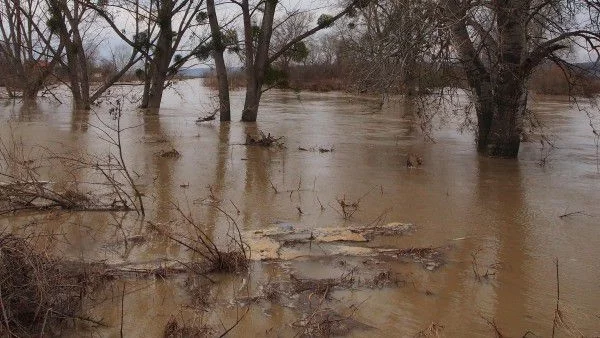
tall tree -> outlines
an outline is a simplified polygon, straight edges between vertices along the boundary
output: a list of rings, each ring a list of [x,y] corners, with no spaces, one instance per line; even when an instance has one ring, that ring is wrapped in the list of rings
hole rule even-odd
[[[518,155],[523,122],[527,107],[528,95],[527,82],[534,69],[547,60],[555,63],[568,72],[572,67],[569,61],[576,59],[568,52],[572,49],[600,54],[599,2],[575,0],[496,0],[489,2],[476,2],[465,0],[445,0],[440,3],[439,15],[448,27],[453,48],[453,57],[457,57],[462,66],[475,107],[477,118],[477,142],[479,151],[488,156],[513,158]]]
[[[370,4],[357,12],[355,17],[340,31],[341,42],[343,46],[341,55],[352,69],[351,75],[359,91],[375,92],[380,93],[384,96],[390,93],[403,93],[410,96],[420,90],[426,90],[429,84],[425,82],[424,66],[440,48],[439,34],[437,34],[439,21],[435,15],[435,6],[432,2],[420,0],[379,0]]]
[[[338,20],[357,8],[366,6],[370,0],[354,0],[345,5],[343,9],[333,16],[324,14],[319,17],[316,26],[301,32],[284,43],[276,50],[272,50],[271,46],[274,30],[278,27],[275,24],[279,2],[278,0],[262,0],[251,5],[249,0],[231,0],[231,2],[237,4],[241,10],[243,26],[244,46],[241,50],[246,80],[246,92],[244,106],[242,113],[242,121],[249,122],[256,121],[261,98],[265,90],[263,86],[273,63],[292,49],[305,39],[324,29],[329,27]],[[281,22],[287,21],[284,16],[297,15],[300,11],[293,13],[284,13]],[[260,19],[260,24],[254,24]]]
[[[204,7],[204,1],[184,0],[122,0],[100,6],[94,1],[84,0],[87,7],[92,8],[103,18],[120,38],[144,56],[144,68],[141,72],[145,83],[140,108],[160,109],[164,89],[169,85],[169,80],[177,74],[178,70],[194,57],[204,53],[208,37],[199,34],[194,28],[204,25],[207,17]],[[135,25],[135,33],[131,36],[126,36],[127,24],[122,24],[125,20],[117,21],[118,16],[133,18]]]
[[[211,31],[212,47],[212,56],[214,60],[218,84],[219,106],[220,121],[231,121],[231,114],[229,88],[229,84],[224,57],[224,53],[226,49],[226,44],[224,40],[224,35],[218,19],[215,2],[214,0],[206,0],[208,18]]]
[[[140,58],[139,54],[134,48],[129,59],[120,70],[115,71],[112,75],[106,78],[103,83],[96,85],[90,80],[92,62],[91,57],[92,51],[85,47],[99,43],[101,31],[98,25],[96,13],[78,1],[58,0],[46,0],[50,16],[47,22],[48,27],[58,35],[61,44],[65,46],[66,57],[60,59],[68,74],[68,85],[71,91],[75,109],[90,109],[91,104],[99,98],[131,68]]]
[[[0,56],[5,66],[1,72],[3,80],[11,95],[16,95],[13,91],[21,91],[25,103],[33,102],[51,74],[54,67],[60,59],[63,48],[62,44],[55,44],[55,35],[46,25],[47,18],[45,14],[47,8],[43,0],[3,0],[0,4]]]

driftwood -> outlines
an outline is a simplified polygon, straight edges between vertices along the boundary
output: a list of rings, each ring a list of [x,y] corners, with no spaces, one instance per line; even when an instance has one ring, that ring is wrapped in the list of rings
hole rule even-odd
[[[201,117],[200,117],[194,122],[198,123],[196,124],[204,122],[212,121],[216,119],[216,115],[219,113],[219,109],[217,108],[211,113],[205,116]]]

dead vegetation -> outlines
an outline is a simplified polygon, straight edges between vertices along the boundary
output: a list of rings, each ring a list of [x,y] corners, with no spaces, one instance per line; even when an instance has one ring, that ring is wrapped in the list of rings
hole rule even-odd
[[[407,159],[406,164],[408,168],[415,168],[419,167],[423,164],[423,160],[421,156],[413,153],[409,153],[407,156]]]
[[[164,158],[177,159],[181,157],[181,153],[174,148],[172,148],[168,150],[163,150],[158,153],[158,156]]]
[[[378,188],[381,189],[381,193],[383,194],[383,186],[376,185],[369,190],[357,199],[354,201],[350,201],[346,199],[346,194],[336,200],[339,207],[339,209],[331,206],[339,215],[343,217],[344,220],[350,220],[357,211],[359,211],[360,202],[366,197],[374,190]]]
[[[414,262],[422,265],[426,270],[433,271],[443,266],[446,262],[444,252],[450,248],[448,247],[425,247],[421,248],[412,248],[393,250],[389,253],[384,252],[381,254],[386,255],[390,254],[397,258],[401,258],[408,259]]]
[[[328,307],[324,306],[320,302],[315,309],[311,312],[303,315],[303,318],[302,318],[291,325],[299,329],[297,336],[304,337],[322,337],[343,336],[347,335],[354,330],[361,329],[365,330],[369,328],[369,326],[359,322],[353,318],[355,310],[354,308],[349,309],[348,314],[341,314]]]
[[[146,144],[157,144],[168,143],[169,141],[166,137],[162,136],[144,136],[140,141]]]
[[[422,338],[437,337],[441,337],[441,334],[444,328],[444,326],[437,323],[433,322],[428,327],[423,330],[418,332],[415,336],[415,338]]]
[[[488,281],[495,276],[497,272],[501,267],[501,263],[494,263],[490,264],[485,267],[485,272],[483,272],[483,269],[478,261],[478,256],[482,249],[479,249],[471,253],[472,260],[471,261],[472,270],[475,278],[478,282]]]
[[[290,274],[289,279],[270,281],[262,286],[262,294],[257,298],[295,308],[300,311],[300,318],[290,324],[295,328],[299,329],[296,336],[309,337],[345,336],[354,330],[367,330],[372,328],[354,319],[354,315],[361,305],[351,304],[346,309],[333,308],[331,302],[335,300],[331,293],[337,290],[345,290],[363,287],[373,287],[372,281],[377,278],[363,276],[362,278],[355,275],[356,268],[352,268],[338,278],[315,279],[298,277],[294,273]]]
[[[196,337],[209,337],[214,334],[214,330],[208,326],[204,325],[196,325],[188,323],[181,323],[177,319],[172,317],[168,322],[164,329],[163,336],[165,338],[173,338]]]
[[[248,134],[246,136],[246,140],[244,145],[249,146],[273,147],[274,146],[283,147],[283,141],[284,137],[274,137],[269,133],[265,135],[262,131],[259,131],[259,137],[254,137]]]
[[[102,155],[73,151],[60,154],[52,153],[48,149],[26,146],[23,141],[13,133],[6,139],[0,139],[0,176],[4,181],[0,183],[0,214],[25,210],[45,210],[60,209],[76,211],[134,211],[141,215],[145,213],[142,196],[123,155],[122,133],[129,128],[121,128],[121,105],[118,99],[108,111],[115,124],[106,122],[99,118],[100,126],[89,125],[100,133],[100,138],[116,151]],[[41,154],[35,154],[33,150],[26,153],[25,149],[38,149]],[[49,173],[58,175],[58,180],[51,180]],[[93,177],[91,181],[83,181],[81,177]]]
[[[44,336],[48,333],[56,334],[64,322],[70,320],[83,321],[98,325],[102,323],[82,315],[81,310],[85,296],[92,290],[104,284],[108,277],[102,273],[104,271],[101,265],[95,265],[62,261],[36,251],[26,239],[5,234],[0,236],[0,294],[0,312],[2,316],[0,328],[11,336],[31,336],[35,335]]]
[[[216,116],[219,112],[219,108],[215,109],[210,113],[204,116],[198,117],[196,121],[194,122],[197,124],[201,123],[206,122],[212,121],[216,119]]]
[[[347,201],[345,195],[341,198],[337,199],[337,202],[339,206],[339,210],[335,208],[332,208],[342,216],[344,220],[348,220],[352,218],[354,215],[359,209],[360,199],[359,199],[355,201]]]
[[[494,330],[495,336],[497,338],[502,338],[506,337],[497,324],[494,318],[490,319],[483,317],[482,317],[490,327]]]
[[[153,229],[201,257],[204,261],[193,267],[190,266],[195,273],[204,274],[212,272],[223,272],[234,273],[246,271],[249,265],[249,254],[247,245],[243,239],[237,221],[217,205],[209,205],[216,209],[224,215],[228,221],[230,226],[227,235],[230,240],[226,248],[221,248],[216,244],[208,233],[204,226],[195,221],[190,212],[186,213],[178,204],[171,203],[185,224],[191,227],[193,235],[187,235],[180,232],[176,232],[165,226],[149,222]]]

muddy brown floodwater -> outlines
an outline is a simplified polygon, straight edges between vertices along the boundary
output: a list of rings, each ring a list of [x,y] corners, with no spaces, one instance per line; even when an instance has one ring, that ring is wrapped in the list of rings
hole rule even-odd
[[[33,228],[61,235],[52,245],[53,253],[66,259],[101,261],[119,266],[151,266],[167,260],[191,261],[198,258],[148,227],[148,222],[179,225],[172,201],[189,210],[217,241],[226,242],[229,225],[225,216],[202,202],[210,197],[235,218],[254,251],[249,273],[212,275],[213,283],[203,283],[193,293],[186,275],[163,278],[125,278],[123,329],[125,337],[160,337],[171,317],[186,323],[210,326],[209,334],[218,336],[249,309],[230,336],[288,336],[324,333],[353,336],[410,337],[434,324],[442,336],[495,336],[491,321],[507,336],[521,336],[529,330],[539,337],[551,336],[556,297],[555,257],[560,261],[561,308],[569,324],[558,335],[600,336],[600,182],[594,138],[585,115],[561,99],[537,97],[532,106],[556,137],[556,146],[542,167],[539,142],[523,143],[518,161],[484,158],[477,155],[472,135],[459,133],[453,124],[434,130],[435,143],[425,141],[415,121],[401,103],[390,103],[380,112],[374,112],[376,101],[339,93],[318,94],[270,91],[265,97],[257,124],[230,122],[193,123],[200,114],[212,110],[211,93],[197,80],[187,80],[170,89],[159,115],[125,108],[123,124],[138,127],[125,131],[125,156],[145,197],[147,215],[143,220],[133,213],[83,212],[44,212],[1,216],[0,228],[18,232]],[[67,106],[41,101],[37,107],[22,108],[18,103],[4,101],[1,109],[1,136],[6,139],[11,133],[23,139],[29,152],[44,155],[38,144],[54,151],[105,151],[107,147],[88,123],[98,124],[95,113],[72,113]],[[68,336],[120,336],[122,281],[116,281],[103,292],[116,297],[89,303],[85,312],[110,326],[91,328],[79,325],[68,330]],[[256,135],[259,130],[284,139],[285,148],[245,146],[246,134]],[[349,203],[360,199],[357,211],[347,221],[341,216],[337,200],[344,197]],[[417,168],[406,168],[407,154],[421,156],[423,164]],[[54,168],[45,168],[43,172],[51,180],[69,180]],[[112,94],[133,96],[138,89],[129,86],[114,89]],[[241,111],[242,92],[233,93],[234,112]],[[177,149],[181,157],[161,157],[161,152]],[[201,310],[194,307],[200,297],[206,304]],[[319,152],[319,148],[335,149],[331,152]],[[105,108],[96,108],[103,119]]]

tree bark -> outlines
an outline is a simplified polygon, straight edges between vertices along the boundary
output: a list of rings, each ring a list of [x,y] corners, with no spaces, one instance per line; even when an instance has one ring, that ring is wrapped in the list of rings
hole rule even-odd
[[[459,8],[456,12],[452,13],[455,20],[452,24],[452,38],[467,77],[468,82],[475,98],[477,118],[477,139],[478,151],[487,156],[494,157],[517,158],[519,150],[523,116],[527,105],[527,90],[526,85],[528,73],[523,71],[521,65],[527,43],[525,38],[526,34],[525,20],[521,16],[527,13],[525,6],[527,2],[522,0],[500,0],[494,3],[498,30],[498,63],[488,70],[480,59],[467,30],[466,12],[460,10],[460,4],[456,2],[449,2],[453,8]]]
[[[215,68],[218,82],[219,104],[220,121],[231,121],[229,85],[226,66],[224,59],[224,55],[225,47],[223,43],[222,35],[217,16],[214,0],[207,0],[206,2],[208,18],[211,31],[213,46],[213,58],[215,62]]]
[[[247,71],[247,82],[246,95],[244,107],[242,114],[242,121],[247,122],[254,122],[257,120],[258,110],[262,93],[262,88],[266,71],[269,64],[269,52],[271,39],[273,31],[273,25],[276,7],[279,2],[276,0],[266,0],[262,21],[261,28],[258,40],[253,66],[250,72]],[[245,31],[251,31],[252,27],[245,27]],[[246,44],[251,40],[247,40]]]
[[[173,0],[164,0],[161,4],[158,15],[159,36],[156,43],[156,51],[150,63],[150,70],[149,79],[145,80],[150,82],[145,85],[149,85],[147,95],[142,102],[141,108],[158,109],[160,108],[168,72],[173,50],[173,43],[172,18]]]
[[[28,86],[24,88],[22,93],[23,97],[22,98],[25,105],[30,105],[36,101],[39,90],[39,88],[34,88],[28,85]]]

